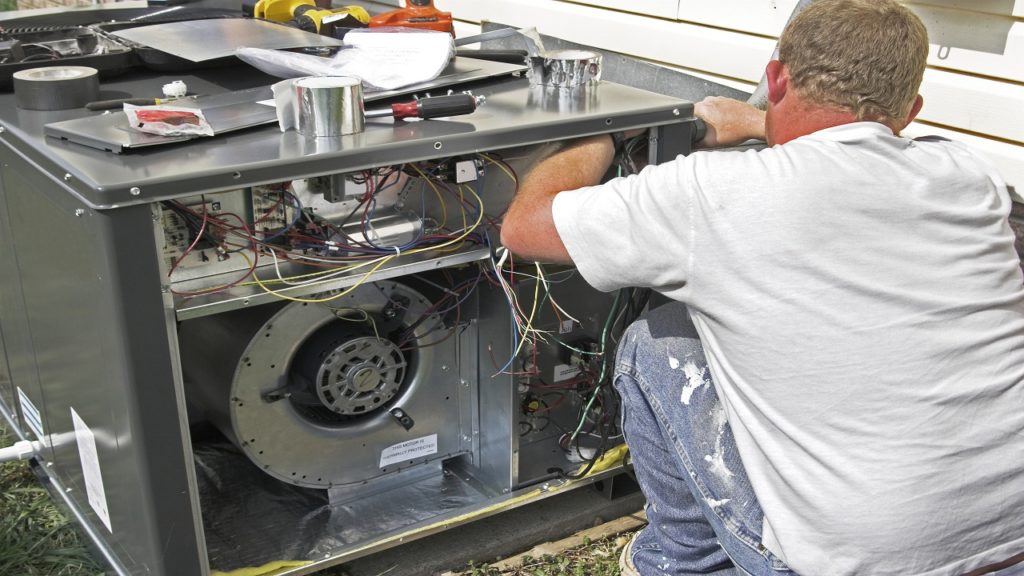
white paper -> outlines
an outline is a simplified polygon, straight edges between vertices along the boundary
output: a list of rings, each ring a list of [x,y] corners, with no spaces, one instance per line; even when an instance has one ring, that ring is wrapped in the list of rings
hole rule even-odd
[[[31,400],[20,387],[16,387],[22,412],[23,418],[31,430],[41,442],[43,439],[43,428],[41,416],[39,411]]]
[[[379,467],[383,468],[399,462],[407,461],[437,453],[437,434],[430,435],[393,445],[383,450],[381,454]]]
[[[83,479],[86,489],[88,501],[95,512],[108,530],[112,532],[111,522],[102,477],[95,438],[93,433],[72,407],[71,412],[83,473]]]
[[[553,379],[555,383],[571,379],[579,375],[581,371],[579,368],[565,364],[555,365]]]

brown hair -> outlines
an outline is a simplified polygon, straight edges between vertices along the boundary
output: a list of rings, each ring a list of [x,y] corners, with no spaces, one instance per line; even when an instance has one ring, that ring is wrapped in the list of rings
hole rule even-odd
[[[852,112],[858,120],[899,121],[907,117],[918,93],[929,52],[927,32],[919,18],[902,5],[892,0],[820,0],[799,13],[786,27],[779,43],[779,59],[789,71],[791,85],[805,98],[817,104],[835,106]]]

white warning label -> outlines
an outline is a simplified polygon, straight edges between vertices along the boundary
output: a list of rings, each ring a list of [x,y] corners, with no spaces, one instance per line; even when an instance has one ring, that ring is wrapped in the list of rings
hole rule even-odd
[[[581,372],[580,368],[564,364],[559,364],[554,367],[553,380],[556,383],[571,379],[579,375]]]
[[[393,445],[383,450],[381,454],[379,467],[383,468],[396,463],[415,459],[437,453],[437,434],[430,435]]]
[[[112,532],[111,522],[102,477],[95,438],[93,433],[72,407],[71,412],[83,473],[83,480],[85,484],[88,500],[97,515],[106,527]]]
[[[17,386],[17,390],[23,418],[28,426],[40,441],[44,440],[43,435],[43,429],[41,416],[39,411],[31,400],[21,388]]]

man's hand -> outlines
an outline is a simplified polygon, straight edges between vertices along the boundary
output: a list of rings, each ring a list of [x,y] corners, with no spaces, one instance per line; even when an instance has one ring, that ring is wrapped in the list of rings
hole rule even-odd
[[[750,139],[765,140],[765,113],[744,102],[722,97],[708,97],[695,105],[694,114],[706,122],[707,130],[704,139],[697,144],[697,148],[709,148],[738,145]]]

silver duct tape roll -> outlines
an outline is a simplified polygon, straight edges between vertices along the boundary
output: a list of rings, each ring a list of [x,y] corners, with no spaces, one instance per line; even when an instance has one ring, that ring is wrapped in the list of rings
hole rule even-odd
[[[316,137],[331,137],[357,133],[363,131],[365,123],[361,83],[358,79],[346,77],[308,77],[296,79],[293,84],[296,98],[297,129],[300,134]]]
[[[560,88],[572,88],[586,85],[600,80],[601,74],[601,55],[594,52],[582,50],[559,50],[545,52],[529,58],[528,75],[532,86],[550,86]]]
[[[49,66],[18,71],[13,73],[13,84],[17,108],[46,111],[70,109],[84,106],[88,102],[98,100],[99,90],[98,72],[94,68],[82,66]]]

